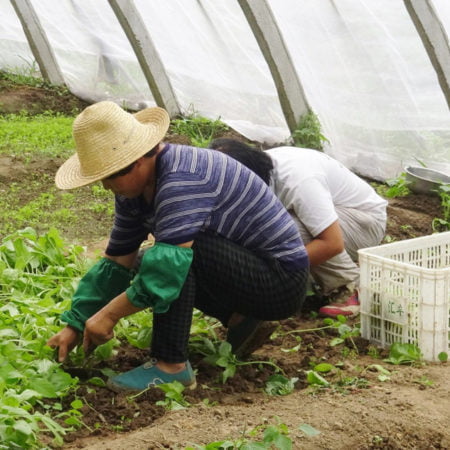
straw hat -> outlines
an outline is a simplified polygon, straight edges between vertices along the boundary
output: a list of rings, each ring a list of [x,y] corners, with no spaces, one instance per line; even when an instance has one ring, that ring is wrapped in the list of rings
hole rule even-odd
[[[58,170],[55,177],[55,183],[59,189],[70,189],[90,184],[103,179],[124,168],[141,157],[163,140],[170,124],[170,119],[167,112],[160,107],[147,108],[134,114],[130,114],[113,102],[103,101],[88,107],[77,116],[73,124],[73,136],[75,141],[77,153],[70,157]]]

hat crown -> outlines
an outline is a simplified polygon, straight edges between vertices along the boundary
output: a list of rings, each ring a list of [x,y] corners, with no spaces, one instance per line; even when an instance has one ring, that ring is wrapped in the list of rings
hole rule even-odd
[[[91,176],[99,171],[107,170],[110,166],[116,168],[117,164],[122,165],[121,161],[127,158],[128,150],[134,146],[136,139],[140,142],[142,138],[141,134],[147,135],[147,128],[152,125],[143,125],[132,115],[126,112],[113,102],[106,101],[97,103],[86,108],[75,120],[73,126],[73,134],[80,163],[80,171],[83,176]],[[138,128],[143,128],[140,134]]]

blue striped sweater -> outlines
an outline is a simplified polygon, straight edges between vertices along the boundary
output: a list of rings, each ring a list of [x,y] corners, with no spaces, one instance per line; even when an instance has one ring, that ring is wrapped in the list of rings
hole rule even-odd
[[[270,189],[259,177],[235,160],[221,153],[212,150],[178,145],[167,144],[157,156],[156,167],[157,183],[155,196],[152,204],[147,204],[143,198],[127,199],[121,196],[116,196],[114,224],[106,253],[112,256],[124,255],[135,251],[146,238],[148,233],[152,233],[157,241],[175,245],[193,240],[201,232],[212,231],[252,251],[278,259],[286,269],[293,270],[308,267],[308,258],[297,228],[288,213]]]

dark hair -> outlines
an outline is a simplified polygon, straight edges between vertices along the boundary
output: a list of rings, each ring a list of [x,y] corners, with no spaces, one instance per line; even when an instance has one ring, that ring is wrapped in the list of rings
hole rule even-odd
[[[209,148],[222,152],[237,160],[257,174],[267,185],[270,181],[271,172],[274,168],[272,160],[269,155],[263,151],[237,140],[229,138],[217,138],[210,142]]]

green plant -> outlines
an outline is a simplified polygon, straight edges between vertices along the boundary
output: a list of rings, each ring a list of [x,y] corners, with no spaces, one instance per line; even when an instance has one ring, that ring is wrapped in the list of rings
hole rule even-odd
[[[81,259],[82,248],[78,246],[67,247],[55,229],[40,237],[32,228],[18,231],[3,239],[0,249],[0,350],[0,442],[10,448],[28,448],[38,444],[40,433],[47,432],[54,436],[54,444],[62,445],[62,436],[68,430],[54,420],[61,414],[60,405],[56,400],[65,396],[77,385],[77,381],[61,369],[60,364],[54,360],[52,350],[45,345],[46,340],[60,328],[58,317],[60,312],[68,307],[74,289],[81,274],[85,269],[85,264]],[[64,412],[67,426],[79,426],[76,403],[71,410]],[[39,412],[38,406],[48,412],[54,413],[53,418],[49,415]]]
[[[380,359],[380,353],[379,349],[375,346],[373,345],[369,345],[367,351],[367,353],[371,358],[376,359]]]
[[[210,142],[219,132],[223,132],[229,130],[229,127],[218,119],[212,120],[193,114],[186,117],[178,119],[172,119],[169,131],[173,133],[185,135],[189,137],[192,145],[197,147],[206,148]]]
[[[422,354],[420,350],[416,345],[408,343],[393,343],[390,348],[389,355],[384,361],[389,363],[398,365],[403,364],[409,364],[420,361],[422,357]]]
[[[204,343],[204,347],[201,351],[205,356],[204,361],[210,364],[223,368],[222,377],[222,382],[225,383],[227,379],[234,376],[238,367],[248,365],[268,365],[274,368],[278,372],[283,372],[281,368],[271,361],[241,361],[233,354],[230,343],[224,341],[215,344],[210,340],[206,338],[203,338]]]
[[[443,213],[443,218],[434,218],[432,222],[432,226],[433,230],[438,232],[450,230],[450,185],[446,185],[442,184],[439,189],[438,193],[440,197],[441,201],[441,205]]]
[[[323,320],[325,324],[337,329],[339,336],[331,340],[330,345],[334,346],[345,343],[347,339],[350,341],[355,351],[358,352],[358,349],[353,339],[355,337],[360,335],[360,323],[356,324],[352,327],[347,324],[347,318],[343,316],[338,315],[336,319],[327,318]]]
[[[65,116],[59,113],[48,113],[31,116],[25,111],[20,114],[6,114],[0,116],[0,154],[5,154],[17,156],[26,161],[44,156],[49,157],[66,157],[73,153],[74,145],[72,135],[72,127],[73,117]]]
[[[397,178],[391,179],[386,181],[386,184],[390,187],[385,191],[384,195],[389,198],[402,197],[410,194],[410,191],[408,187],[409,182],[406,179],[406,173],[402,172]]]
[[[295,388],[295,384],[299,379],[295,377],[290,379],[280,374],[275,374],[270,376],[266,383],[265,392],[270,395],[279,395],[281,396],[291,394]]]
[[[175,381],[171,383],[162,384],[155,386],[165,393],[165,399],[156,402],[157,406],[158,405],[164,406],[167,410],[176,410],[183,409],[190,406],[190,404],[184,397],[182,393],[185,389],[184,385],[177,381]]]
[[[434,382],[424,375],[419,378],[420,379],[414,380],[414,383],[416,383],[423,387],[424,388],[430,387],[434,385]]]
[[[187,450],[246,450],[269,449],[292,450],[292,441],[289,437],[289,428],[283,423],[277,423],[279,424],[265,425],[258,426],[247,433],[244,431],[242,437],[234,440],[226,440],[216,441],[203,446],[194,444],[194,446],[189,446],[184,449]],[[262,433],[262,438],[256,437]],[[257,441],[248,438],[254,438],[258,439]]]
[[[367,370],[371,371],[375,371],[379,373],[378,378],[379,381],[384,382],[389,380],[390,378],[391,372],[379,364],[371,364],[365,368],[363,372]]]
[[[308,112],[302,116],[295,131],[293,132],[291,137],[295,146],[314,149],[323,150],[323,142],[329,142],[327,138],[321,133],[321,125],[317,116],[317,115],[312,112]]]

